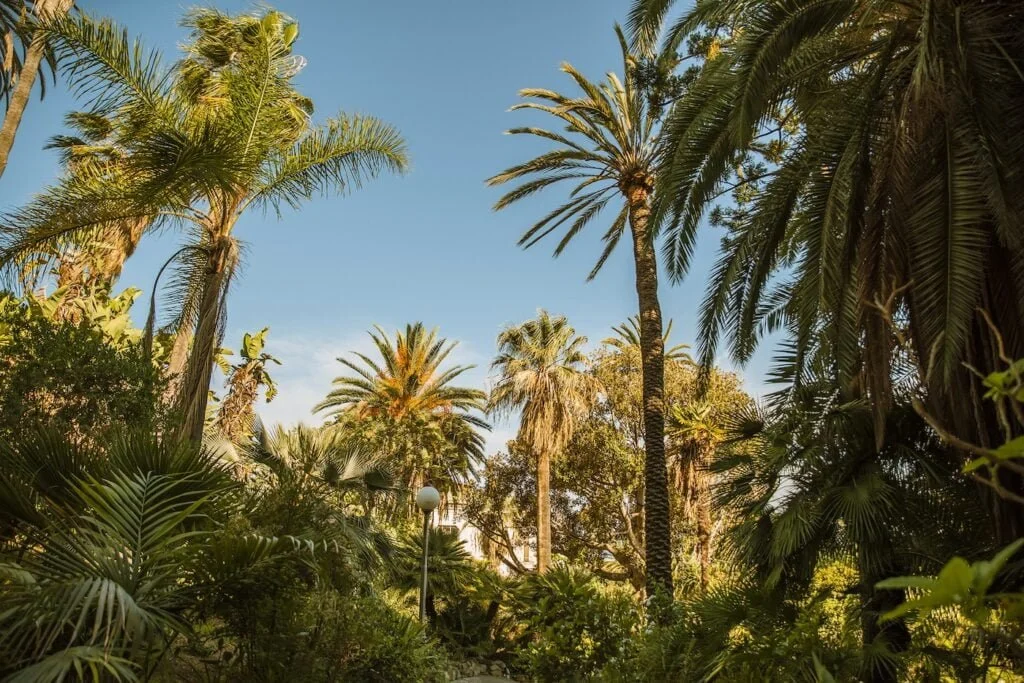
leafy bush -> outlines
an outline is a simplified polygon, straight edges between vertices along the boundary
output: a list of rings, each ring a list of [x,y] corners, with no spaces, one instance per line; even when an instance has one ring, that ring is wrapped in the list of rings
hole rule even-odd
[[[264,600],[251,613],[253,619],[243,637],[214,630],[205,634],[205,639],[196,639],[182,655],[176,669],[168,680],[192,677],[205,661],[220,661],[220,680],[244,680],[262,683],[287,682],[291,683],[356,681],[368,683],[391,683],[395,681],[429,682],[442,679],[447,663],[443,648],[415,619],[393,608],[374,596],[356,597],[344,596],[334,591],[294,592],[287,596],[279,595]]]
[[[606,589],[589,573],[567,566],[558,566],[547,573],[527,575],[513,593],[512,610],[523,626],[513,667],[531,680],[542,681],[574,681],[583,680],[595,674],[611,662],[627,655],[639,623],[637,602],[627,593]]]
[[[112,427],[151,425],[157,418],[160,393],[163,389],[159,370],[145,358],[140,345],[126,341],[118,344],[102,329],[89,323],[53,322],[8,296],[0,298],[0,419],[0,436],[17,436],[34,427],[48,426],[82,438],[87,434],[94,436]]]
[[[288,541],[225,533],[223,521],[241,512],[237,486],[223,464],[204,450],[189,444],[164,443],[147,434],[125,436],[96,445],[68,443],[66,435],[49,433],[0,446],[0,644],[0,673],[35,681],[65,680],[74,670],[101,670],[120,679],[152,673],[174,635],[189,632],[189,618],[206,596],[227,593],[245,576],[262,574],[273,564],[297,555]]]
[[[723,585],[693,599],[676,602],[670,625],[652,628],[641,636],[632,657],[609,666],[603,673],[603,680],[617,682],[660,681],[816,681],[815,660],[819,660],[827,670],[844,673],[842,680],[856,680],[859,636],[855,596],[848,594],[850,575],[845,564],[837,563],[815,577],[811,597],[798,601],[787,600],[753,586]]]

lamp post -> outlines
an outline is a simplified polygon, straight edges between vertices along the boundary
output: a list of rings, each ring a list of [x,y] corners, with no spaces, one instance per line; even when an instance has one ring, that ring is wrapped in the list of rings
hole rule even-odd
[[[419,608],[419,617],[421,622],[425,620],[426,616],[427,585],[428,577],[429,526],[431,514],[438,506],[440,502],[440,494],[433,486],[425,486],[417,492],[415,501],[420,510],[424,513],[423,528],[423,555],[421,585]]]

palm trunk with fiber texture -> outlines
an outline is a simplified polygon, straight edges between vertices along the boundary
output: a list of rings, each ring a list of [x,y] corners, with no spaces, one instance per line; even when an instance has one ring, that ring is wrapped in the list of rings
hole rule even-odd
[[[133,255],[145,229],[150,223],[150,218],[128,219],[118,226],[106,257],[102,260],[101,271],[98,276],[109,289],[120,275],[127,259]]]
[[[46,43],[41,34],[37,33],[33,38],[25,54],[25,59],[17,76],[0,132],[0,176],[2,176],[6,168],[19,126],[22,119],[46,51]],[[72,4],[71,0],[45,0],[37,5],[36,10],[41,20],[46,20],[66,13]]]
[[[163,397],[164,405],[172,405],[178,396],[178,392],[184,380],[184,373],[189,355],[190,347],[194,331],[182,326],[175,334],[168,362],[167,373],[169,380]]]
[[[226,236],[219,238],[211,249],[208,268],[198,312],[195,337],[179,390],[178,402],[182,422],[180,433],[181,437],[198,443],[202,440],[215,354],[219,342],[222,322],[221,314],[226,294],[227,279],[233,266],[234,257],[231,238],[229,232]]]
[[[673,588],[669,497],[664,438],[665,403],[664,396],[664,345],[661,312],[658,296],[657,260],[652,236],[648,232],[650,186],[646,182],[629,187],[626,191],[634,249],[636,286],[639,306],[643,381],[642,386],[645,455],[644,520],[646,587],[648,599],[656,598],[666,604],[672,601]]]
[[[255,412],[254,407],[258,397],[259,381],[254,373],[255,367],[248,365],[234,369],[229,381],[227,394],[220,406],[217,421],[221,434],[230,441],[237,443],[242,441],[251,431]]]
[[[552,549],[551,542],[550,483],[550,454],[544,449],[540,449],[537,454],[537,573],[545,573],[550,566]]]
[[[700,580],[702,591],[706,592],[708,587],[711,561],[711,540],[713,523],[712,522],[710,492],[710,483],[707,472],[698,472],[696,496],[696,523],[698,546],[698,553],[700,568]],[[706,467],[707,460],[703,460],[700,467]]]

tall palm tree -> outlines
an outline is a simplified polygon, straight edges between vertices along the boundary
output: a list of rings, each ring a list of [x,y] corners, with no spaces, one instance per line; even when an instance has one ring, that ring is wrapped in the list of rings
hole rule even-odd
[[[498,336],[498,354],[491,366],[499,375],[490,397],[490,409],[501,416],[520,411],[519,439],[530,449],[537,462],[537,570],[544,573],[551,564],[550,460],[562,451],[586,415],[587,409],[596,398],[597,384],[594,378],[586,372],[583,348],[587,339],[577,335],[564,316],[552,316],[540,309],[537,318],[504,329]]]
[[[181,433],[197,440],[202,434],[214,355],[224,328],[228,288],[239,270],[239,243],[234,231],[239,219],[251,209],[297,208],[317,194],[341,193],[384,171],[402,171],[406,165],[405,147],[396,130],[374,118],[342,114],[318,126],[311,125],[312,103],[295,89],[293,80],[306,62],[293,53],[299,25],[280,13],[268,10],[256,15],[229,16],[208,8],[192,11],[183,23],[193,30],[183,58],[169,70],[162,67],[157,53],[147,53],[109,21],[97,22],[87,17],[50,23],[39,29],[61,57],[72,86],[90,97],[93,112],[116,117],[115,142],[126,151],[114,177],[66,178],[10,217],[0,261],[9,266],[61,241],[81,242],[84,235],[115,222],[149,218],[148,231],[170,226],[183,227],[192,250],[180,253],[175,290],[182,304],[174,327],[194,333],[178,401],[182,418]]]
[[[590,81],[568,63],[561,66],[583,93],[573,98],[547,89],[523,89],[520,96],[531,99],[512,108],[537,110],[554,116],[566,127],[566,135],[534,127],[513,128],[509,134],[536,136],[555,143],[556,149],[489,178],[490,185],[526,180],[498,200],[495,209],[504,208],[547,187],[563,181],[575,182],[568,202],[556,208],[523,234],[518,244],[528,248],[565,225],[565,233],[555,249],[556,257],[611,202],[622,203],[603,237],[604,248],[589,277],[593,278],[611,255],[628,226],[632,239],[642,352],[646,465],[645,470],[646,549],[649,593],[672,594],[670,521],[664,440],[664,349],[655,246],[655,232],[649,220],[657,162],[657,121],[649,106],[647,94],[635,83],[636,62],[630,54],[621,30],[615,27],[623,57],[623,78],[609,72],[606,82],[599,85]]]
[[[860,384],[871,400],[879,426],[891,401],[896,325],[906,328],[930,412],[971,443],[1001,444],[998,414],[981,399],[986,391],[967,363],[984,373],[1001,367],[999,357],[1024,358],[1024,197],[1010,180],[1024,175],[1024,12],[1016,1],[974,2],[870,0],[830,3],[731,0],[699,3],[666,31],[667,46],[702,32],[724,37],[686,93],[666,114],[665,153],[652,220],[672,222],[666,239],[670,274],[680,278],[689,267],[689,245],[712,198],[732,179],[738,162],[754,154],[770,120],[786,120],[777,127],[783,144],[775,149],[747,216],[731,229],[706,299],[701,335],[703,359],[713,358],[720,337],[729,337],[737,360],[748,358],[762,333],[788,325],[803,349],[823,335],[833,350],[841,384]],[[637,0],[632,17],[633,33],[641,47],[654,43],[672,0]],[[1024,513],[1019,506],[992,497],[991,504],[1002,521],[1000,534],[1006,542],[1024,533]],[[1024,492],[1022,478],[1006,474],[1005,489]],[[888,301],[898,320],[886,320],[875,305]]]
[[[40,69],[50,48],[47,33],[41,29],[31,29],[31,36],[23,59],[16,69],[12,68],[8,73],[14,72],[13,87],[9,91],[8,106],[0,130],[0,177],[4,173],[18,128],[29,100]],[[73,4],[73,0],[34,0],[32,7],[37,22],[44,25],[67,14]],[[9,42],[5,51],[13,56],[14,44]],[[3,2],[4,8],[10,10],[10,2]],[[4,39],[9,40],[11,33],[5,33]],[[29,4],[25,1],[22,6],[27,10]],[[5,10],[4,15],[11,16]]]
[[[334,379],[334,389],[313,410],[336,417],[341,425],[365,434],[397,461],[403,482],[414,490],[430,480],[443,489],[462,483],[483,459],[483,438],[478,430],[490,428],[476,413],[486,408],[486,395],[482,390],[454,385],[454,381],[473,367],[465,365],[443,366],[458,343],[439,337],[437,329],[429,330],[418,322],[395,333],[393,341],[381,327],[369,333],[380,356],[380,361],[361,353],[353,353],[357,360],[337,359],[352,374]]]

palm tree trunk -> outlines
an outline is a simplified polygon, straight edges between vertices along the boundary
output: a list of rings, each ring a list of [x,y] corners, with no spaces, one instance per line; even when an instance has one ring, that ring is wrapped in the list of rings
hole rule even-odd
[[[178,403],[181,420],[180,437],[199,443],[204,429],[212,372],[216,350],[219,343],[223,324],[222,314],[227,291],[227,285],[234,259],[233,243],[229,234],[225,231],[225,236],[219,238],[211,248],[205,280],[197,317],[196,332],[182,382],[179,389]]]
[[[101,271],[97,275],[101,284],[110,289],[121,273],[125,263],[134,253],[145,229],[150,223],[150,218],[137,218],[135,219],[128,219],[118,226],[108,253],[101,263]]]
[[[24,114],[45,50],[45,42],[38,36],[32,40],[26,53],[25,60],[18,74],[17,78],[0,131],[0,176],[2,176],[7,164],[14,142],[16,133]]]
[[[176,399],[184,378],[184,373],[189,355],[190,347],[194,330],[184,327],[176,331],[168,362],[166,373],[169,380],[163,397],[164,405],[172,405]]]
[[[706,448],[701,448],[696,477],[696,498],[695,502],[696,524],[700,570],[700,582],[702,591],[706,592],[708,587],[711,561],[711,547],[712,523],[709,474],[706,470],[709,459]]]
[[[545,573],[550,566],[552,549],[551,544],[550,483],[550,453],[545,449],[540,449],[537,453],[537,563],[536,568],[538,573]]]
[[[661,312],[658,296],[657,262],[653,239],[648,229],[650,188],[644,184],[628,189],[629,217],[634,246],[636,288],[639,306],[643,384],[642,389],[645,457],[644,520],[646,584],[648,599],[657,598],[662,605],[672,602],[673,588],[669,498],[664,439],[664,345]]]
[[[14,88],[9,99],[8,106],[0,131],[0,178],[5,171],[18,129],[26,108],[43,59],[46,51],[46,43],[42,35],[37,32],[26,51],[25,59],[18,73]],[[72,0],[45,0],[37,5],[36,10],[41,20],[45,20],[67,13]]]

